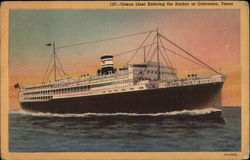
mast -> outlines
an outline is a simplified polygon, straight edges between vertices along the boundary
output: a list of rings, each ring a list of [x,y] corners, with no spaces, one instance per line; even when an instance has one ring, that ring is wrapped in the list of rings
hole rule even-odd
[[[57,76],[60,76],[60,72],[65,76],[71,77],[63,70],[62,64],[61,64],[59,59],[56,53],[56,48],[57,50],[56,46],[55,41],[51,41],[53,42],[46,44],[46,46],[48,46],[52,47],[52,54],[44,76],[42,84],[43,83],[47,82],[47,80],[51,77],[52,80],[53,78],[55,82],[57,80]],[[58,74],[56,73],[59,72]]]
[[[157,63],[158,61],[157,70],[157,80],[160,80],[160,66],[159,53],[159,38],[158,27],[157,30],[157,34],[156,32],[157,36],[156,34],[157,38],[156,37],[157,41]]]
[[[56,57],[55,46],[55,42],[54,40],[52,44],[53,48],[53,52],[54,66],[53,64],[54,72],[54,79],[56,82]]]

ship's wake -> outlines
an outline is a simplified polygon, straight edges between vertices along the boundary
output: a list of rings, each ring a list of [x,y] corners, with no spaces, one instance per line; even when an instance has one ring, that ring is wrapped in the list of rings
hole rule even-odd
[[[136,113],[95,113],[73,114],[63,114],[41,113],[37,113],[27,112],[22,110],[18,111],[11,111],[11,116],[14,116],[19,119],[25,119],[28,121],[42,125],[53,122],[73,123],[78,124],[99,123],[103,124],[118,123],[118,122],[123,123],[129,124],[140,123],[152,123],[156,124],[160,123],[165,120],[174,121],[186,122],[193,121],[192,122],[217,123],[225,123],[221,110],[216,108],[208,108],[204,109],[186,110],[161,113],[140,114]]]
[[[176,111],[160,113],[149,113],[145,114],[133,113],[92,113],[74,114],[62,114],[50,113],[46,113],[38,112],[40,113],[29,112],[22,110],[15,111],[11,111],[11,113],[16,114],[28,115],[32,116],[41,117],[98,117],[117,116],[137,116],[135,117],[142,116],[148,116],[152,117],[163,116],[169,117],[184,116],[195,116],[214,115],[221,115],[221,110],[217,108],[207,108],[205,109],[186,110],[178,111]]]

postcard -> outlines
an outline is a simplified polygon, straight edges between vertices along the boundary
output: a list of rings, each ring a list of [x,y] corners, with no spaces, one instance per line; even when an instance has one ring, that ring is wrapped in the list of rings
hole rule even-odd
[[[249,7],[247,2],[241,1],[43,1],[4,2],[1,6],[1,158],[9,160],[36,159],[87,159],[91,160],[116,159],[144,159],[249,159]]]

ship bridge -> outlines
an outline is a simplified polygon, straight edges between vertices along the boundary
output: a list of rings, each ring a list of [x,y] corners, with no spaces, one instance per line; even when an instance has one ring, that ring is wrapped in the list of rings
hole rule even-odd
[[[163,64],[159,62],[145,61],[147,62],[145,62],[138,64],[130,64],[129,67],[129,73],[132,74],[132,75],[134,82],[138,82],[144,80],[156,81],[160,80],[167,81],[171,81],[175,79],[176,77],[175,78],[176,69],[166,66]],[[159,76],[160,79],[158,79],[158,74]],[[158,68],[159,66],[159,70]]]

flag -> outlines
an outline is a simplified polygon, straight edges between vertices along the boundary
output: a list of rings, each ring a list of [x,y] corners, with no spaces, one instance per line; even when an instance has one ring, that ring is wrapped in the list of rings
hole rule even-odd
[[[18,83],[17,82],[14,86],[15,89],[19,88],[20,90],[20,87]]]
[[[45,45],[47,46],[52,46],[52,43],[48,43],[48,44]]]

